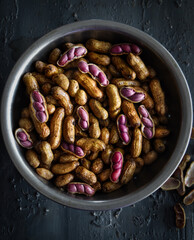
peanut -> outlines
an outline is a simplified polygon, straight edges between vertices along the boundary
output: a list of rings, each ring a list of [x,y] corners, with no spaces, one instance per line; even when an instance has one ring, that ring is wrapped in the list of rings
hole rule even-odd
[[[42,163],[43,163],[48,166],[50,166],[51,162],[53,161],[54,157],[51,147],[51,145],[46,141],[42,141],[39,146],[39,149],[41,153],[41,159]]]
[[[110,136],[109,140],[110,144],[116,144],[119,140],[119,136],[116,125],[113,125],[110,131]]]
[[[25,129],[28,133],[32,131],[34,128],[32,121],[28,118],[22,118],[19,120],[19,124],[20,128],[21,128]]]
[[[136,165],[135,161],[126,161],[123,168],[120,181],[122,185],[123,184],[126,184],[132,179],[135,172],[136,166]]]
[[[104,163],[108,165],[109,163],[110,165],[110,158],[113,151],[113,146],[112,145],[108,145],[107,147],[106,145],[106,148],[102,153],[101,157]]]
[[[84,158],[80,160],[82,161],[81,162],[82,166],[89,170],[90,170],[91,164],[91,162],[85,158]]]
[[[65,91],[67,91],[69,87],[70,83],[69,84],[69,79],[65,76],[67,75],[60,73],[62,74],[56,74],[52,77],[52,81],[60,87]]]
[[[123,185],[119,183],[114,183],[110,181],[107,182],[103,183],[102,187],[102,191],[105,192],[109,193],[114,191],[118,189]]]
[[[58,48],[56,48],[52,50],[49,56],[48,61],[48,62],[52,64],[56,64],[59,57],[61,53],[61,50]]]
[[[62,163],[58,163],[53,165],[51,169],[52,173],[57,174],[55,175],[59,175],[69,173],[73,171],[75,169],[80,165],[78,161],[72,161],[74,162]]]
[[[100,140],[101,140],[107,145],[108,145],[110,136],[110,132],[109,132],[108,128],[105,127],[101,129],[101,131]]]
[[[106,93],[108,97],[109,103],[109,113],[111,118],[117,118],[115,117],[119,114],[121,106],[121,100],[118,89],[115,85],[111,84],[109,84],[106,88]]]
[[[158,156],[157,152],[156,152],[153,150],[149,152],[143,156],[143,158],[145,165],[148,165],[152,163],[156,160]]]
[[[142,149],[142,134],[139,128],[135,128],[133,132],[133,138],[132,140],[130,152],[132,157],[136,158],[140,156]]]
[[[80,159],[75,156],[70,154],[64,154],[60,156],[59,162],[61,163],[65,163],[70,162],[77,161]]]
[[[92,163],[91,167],[91,171],[96,174],[97,174],[101,173],[103,169],[103,165],[104,165],[102,160],[99,158],[95,159]]]
[[[38,175],[47,180],[48,180],[52,179],[54,175],[53,174],[51,171],[45,168],[36,168],[36,171]]]
[[[98,101],[94,99],[90,99],[89,104],[90,107],[95,116],[100,119],[105,120],[108,118],[108,112],[103,108],[101,103]]]
[[[80,166],[76,168],[75,173],[76,171],[76,176],[83,181],[91,185],[96,183],[97,181],[96,175],[92,172],[88,170],[82,166]]]
[[[90,113],[89,116],[89,124],[90,122],[89,130],[89,134],[91,138],[96,138],[96,139],[100,137],[101,133],[101,131],[98,120],[96,120],[98,119],[94,117],[93,114]]]
[[[57,176],[55,180],[55,185],[58,187],[63,187],[69,183],[73,181],[74,177],[74,175],[70,173],[68,173],[66,174]]]
[[[110,57],[109,57],[106,55],[100,54],[93,52],[89,52],[87,55],[88,58],[90,62],[93,62],[95,64],[99,64],[105,66],[109,65],[110,63]]]
[[[98,173],[98,178],[100,182],[104,182],[109,179],[110,173],[111,173],[111,169],[107,169],[103,170],[99,175]]]
[[[33,73],[26,73],[23,77],[24,84],[26,85],[26,90],[28,95],[30,95],[30,93],[34,90],[38,90],[39,88],[39,87],[38,83],[36,79],[32,74]]]
[[[108,42],[101,41],[94,39],[89,39],[86,43],[86,48],[90,51],[92,51],[102,53],[109,53],[109,51],[112,45]]]
[[[128,119],[131,126],[134,127],[139,127],[141,122],[140,118],[139,117],[135,108],[134,104],[129,102],[126,100],[125,99],[122,103],[122,109],[125,115]]]

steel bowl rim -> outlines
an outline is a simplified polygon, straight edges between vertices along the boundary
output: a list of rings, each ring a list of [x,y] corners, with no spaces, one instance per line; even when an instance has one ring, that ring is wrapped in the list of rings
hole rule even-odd
[[[7,150],[15,166],[28,183],[45,196],[61,204],[74,208],[86,210],[105,210],[119,208],[133,204],[145,198],[157,190],[171,175],[179,164],[185,152],[189,142],[192,126],[193,116],[192,99],[186,79],[181,69],[176,61],[166,48],[153,38],[139,29],[120,23],[111,21],[92,19],[93,20],[80,21],[62,26],[46,34],[30,46],[19,59],[16,63],[9,76],[3,92],[1,106],[1,127],[4,140]],[[168,59],[168,62],[175,71],[179,83],[183,89],[183,94],[186,96],[184,105],[186,109],[182,109],[185,111],[185,115],[183,115],[181,128],[179,136],[183,136],[182,139],[179,139],[173,153],[168,163],[157,176],[153,179],[151,184],[149,183],[135,191],[129,200],[129,194],[110,200],[100,201],[96,201],[88,199],[84,200],[75,198],[70,195],[65,195],[57,189],[49,187],[37,177],[32,174],[33,169],[29,168],[28,163],[24,162],[16,148],[16,145],[11,127],[11,105],[14,94],[15,87],[21,76],[21,74],[27,65],[34,56],[49,43],[52,42],[68,33],[72,33],[75,31],[89,30],[92,29],[101,29],[99,30],[107,29],[122,32],[127,34],[129,32],[135,36],[142,37],[143,41],[151,44],[164,59]],[[184,127],[183,125],[185,118],[187,123]],[[174,159],[177,161],[172,161]]]

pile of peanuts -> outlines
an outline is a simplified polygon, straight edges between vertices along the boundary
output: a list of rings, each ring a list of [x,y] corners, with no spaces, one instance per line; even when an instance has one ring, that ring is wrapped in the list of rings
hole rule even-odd
[[[37,61],[35,65],[35,72],[27,73],[23,76],[23,81],[26,87],[26,92],[29,97],[29,105],[22,110],[18,128],[15,132],[16,141],[26,150],[26,159],[32,167],[36,169],[37,174],[43,178],[52,181],[56,186],[73,194],[83,194],[87,196],[93,196],[97,191],[110,192],[115,191],[132,180],[133,176],[141,171],[144,165],[148,165],[154,162],[166,149],[166,138],[170,132],[167,127],[168,119],[164,93],[161,87],[160,81],[156,76],[156,71],[151,67],[146,65],[140,57],[142,51],[139,46],[131,43],[114,44],[94,39],[90,39],[84,44],[65,43],[59,48],[52,49],[47,62]]]

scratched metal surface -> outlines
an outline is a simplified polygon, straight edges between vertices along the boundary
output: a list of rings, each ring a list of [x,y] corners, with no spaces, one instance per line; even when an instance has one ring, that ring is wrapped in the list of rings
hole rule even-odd
[[[187,222],[185,229],[179,231],[175,227],[175,217],[173,209],[174,204],[182,199],[174,192],[165,192],[159,190],[146,199],[132,206],[112,211],[81,211],[62,206],[41,195],[36,191],[22,178],[13,165],[6,150],[1,135],[0,151],[0,240],[14,239],[37,240],[44,239],[51,240],[56,239],[60,240],[68,239],[72,240],[79,239],[121,239],[139,239],[176,239],[181,240],[186,239],[190,240],[194,238],[194,206],[185,207]],[[194,30],[193,26],[194,18],[194,1],[173,0],[169,1],[157,0],[133,0],[129,1],[115,0],[111,1],[95,0],[91,1],[83,0],[62,1],[57,0],[53,1],[38,0],[28,1],[22,0],[9,1],[1,0],[0,5],[0,54],[1,58],[0,71],[0,86],[1,92],[9,73],[17,59],[30,44],[43,35],[51,30],[64,24],[80,20],[95,18],[112,20],[128,24],[143,30],[161,42],[172,54],[176,58],[187,78],[192,94],[194,93],[194,85],[193,81],[194,71],[193,65],[194,59]],[[191,142],[188,153],[193,154],[194,142]]]

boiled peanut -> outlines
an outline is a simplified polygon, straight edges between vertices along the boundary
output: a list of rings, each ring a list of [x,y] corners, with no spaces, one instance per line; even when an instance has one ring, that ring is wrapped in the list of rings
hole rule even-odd
[[[93,114],[90,113],[89,116],[89,124],[90,122],[89,130],[89,134],[91,138],[99,138],[101,134],[101,132],[98,120],[96,120],[98,119],[94,117]]]
[[[95,39],[89,39],[86,43],[86,48],[90,51],[92,51],[102,53],[109,53],[109,51],[112,45],[110,44],[112,43],[97,40]]]
[[[111,173],[111,169],[107,169],[103,170],[99,175],[98,173],[98,178],[100,182],[104,182],[109,179],[110,173]]]
[[[133,72],[133,68],[132,70],[128,65],[121,57],[117,56],[113,56],[112,58],[112,62],[113,64],[120,73],[121,71],[122,76],[127,79],[134,80],[136,78],[136,74],[134,70]]]
[[[142,134],[139,128],[135,128],[133,132],[133,136],[131,146],[131,150],[130,152],[132,157],[136,158],[140,156],[142,149]]]
[[[71,102],[70,98],[67,92],[66,92],[60,87],[57,86],[52,88],[52,94],[55,99],[58,100],[59,104],[65,109],[65,113],[67,116],[72,114],[73,110],[73,106]]]
[[[47,64],[49,65],[46,65],[44,69],[45,75],[46,77],[51,78],[55,75],[58,74],[58,69],[55,65],[51,64]]]
[[[79,89],[79,83],[75,80],[70,80],[69,85],[68,92],[71,97],[75,97],[75,96],[77,93]]]
[[[38,83],[36,79],[32,74],[33,73],[26,73],[23,77],[24,85],[25,83],[26,87],[27,94],[29,94],[34,90],[38,90],[39,88],[39,87]]]
[[[69,116],[65,117],[63,125],[63,136],[66,142],[71,143],[69,144],[74,143],[75,139],[75,120],[73,116]]]
[[[126,100],[125,99],[122,103],[122,109],[125,115],[128,119],[131,126],[134,127],[139,127],[141,122],[141,121],[134,106],[134,104]]]
[[[38,175],[47,180],[48,180],[52,179],[54,175],[53,174],[51,171],[45,168],[36,168],[36,171]]]
[[[94,152],[90,153],[91,154],[87,156],[88,159],[92,161],[93,160],[94,160],[98,157],[99,153],[99,151]]]
[[[100,190],[101,190],[101,186],[100,182],[97,181],[96,183],[92,185],[92,187],[95,191],[96,192]]]
[[[76,168],[75,173],[76,171],[76,176],[82,180],[83,181],[89,184],[91,184],[91,185],[96,183],[97,181],[96,175],[92,172],[88,170],[82,166],[80,166]]]
[[[31,132],[34,128],[32,121],[28,118],[22,118],[19,120],[19,124],[20,128],[24,128],[27,132]]]
[[[109,193],[114,191],[120,188],[122,185],[121,183],[114,183],[110,181],[103,183],[102,187],[102,191],[105,192]]]
[[[41,153],[41,159],[42,163],[43,163],[49,166],[53,160],[54,158],[53,151],[52,153],[51,145],[46,141],[42,141],[39,146],[39,149]]]
[[[105,120],[108,118],[108,112],[103,108],[101,103],[98,101],[94,99],[90,99],[89,104],[90,107],[96,117],[100,119]]]
[[[165,146],[165,142],[161,139],[155,139],[154,142],[154,148],[156,151],[156,152],[160,153],[164,152],[166,147]]]
[[[151,148],[151,145],[150,140],[149,140],[144,137],[143,136],[142,148],[142,152],[146,154],[146,153],[150,152]]]
[[[165,97],[164,93],[161,87],[160,82],[158,79],[152,79],[150,83],[150,89],[154,99],[155,105],[155,109],[160,116],[164,116],[166,114],[166,110]]]
[[[89,52],[87,55],[88,58],[90,62],[94,63],[95,64],[99,64],[105,66],[109,65],[110,63],[110,57],[109,57],[106,55],[100,54],[93,52]]]
[[[149,72],[149,78],[155,78],[156,77],[156,73],[155,68],[154,70],[151,66],[147,66],[147,68]]]
[[[138,157],[139,158],[132,159],[135,161],[136,165],[135,174],[139,173],[142,169],[142,168],[144,165],[144,160],[142,158]]]
[[[75,169],[80,165],[78,161],[72,161],[74,162],[62,163],[58,163],[53,165],[51,169],[51,171],[55,174],[59,175],[64,174],[71,172]]]
[[[74,175],[70,173],[68,173],[66,174],[57,176],[55,180],[55,185],[58,187],[63,187],[69,183],[73,181],[74,177]]]
[[[27,107],[23,108],[21,114],[21,118],[30,118],[30,114],[29,109],[30,108]]]
[[[65,74],[56,74],[52,77],[52,81],[60,87],[65,91],[67,91],[69,87],[69,80],[66,76]]]
[[[37,168],[40,164],[40,161],[37,154],[34,150],[30,149],[26,151],[26,158],[29,163],[33,168]]]
[[[49,56],[48,61],[48,62],[52,64],[56,64],[59,57],[60,57],[61,51],[59,48],[56,48],[52,50]]]
[[[86,104],[87,102],[87,98],[88,100],[87,94],[84,90],[80,89],[79,89],[76,94],[75,97],[75,101],[77,104],[82,106]]]
[[[56,110],[55,105],[51,104],[47,104],[47,110],[49,115],[52,115],[55,111]]]
[[[42,85],[46,83],[49,83],[53,85],[53,81],[52,83],[51,79],[47,78],[44,74],[35,72],[32,72],[32,76],[35,77],[35,78],[39,85]]]
[[[142,60],[139,56],[132,54],[134,53],[129,53],[129,55],[127,57],[127,61],[128,63],[133,69],[136,73],[139,80],[144,80],[149,76],[149,72],[147,68]]]
[[[116,85],[118,88],[127,87],[138,87],[140,86],[140,82],[136,80],[128,80],[124,78],[114,78],[111,82],[111,83]]]
[[[110,132],[109,132],[108,128],[105,127],[101,129],[101,131],[100,140],[101,140],[107,145],[108,145],[110,136]]]
[[[55,106],[59,106],[59,104],[57,100],[51,95],[49,95],[45,97],[45,99],[47,103],[47,104],[51,104]]]
[[[91,162],[85,158],[81,159],[81,162],[82,166],[89,170],[90,170]]]
[[[135,161],[126,161],[123,168],[120,180],[121,184],[125,184],[129,182],[133,177],[134,173],[135,173],[136,165]]]
[[[152,163],[157,159],[158,155],[156,151],[153,150],[149,152],[143,156],[143,158],[145,165],[148,165]]]
[[[91,167],[91,171],[96,174],[97,174],[101,173],[103,169],[103,165],[104,165],[102,160],[99,158],[95,159],[92,163]]]
[[[110,64],[108,68],[108,69],[113,77],[117,78],[121,76],[119,72],[117,70],[114,65]]]
[[[46,96],[50,94],[52,86],[50,83],[44,83],[41,88],[42,90],[43,95]]]
[[[110,136],[109,140],[110,144],[116,144],[119,140],[119,136],[118,131],[116,125],[113,125],[110,131]]]
[[[77,141],[77,146],[81,147],[86,152],[91,151],[93,152],[102,151],[104,150],[106,146],[103,141],[99,140],[100,139],[90,138],[82,138]]]
[[[164,127],[158,126],[155,130],[155,138],[162,138],[167,137],[170,133],[169,129],[168,129]]]
[[[60,156],[59,162],[61,163],[65,163],[69,162],[78,161],[79,159],[73,155],[69,154],[64,154]]]
[[[42,73],[43,73],[45,68],[47,64],[41,61],[36,61],[35,64],[35,68],[37,72]]]
[[[51,149],[56,149],[60,146],[62,135],[62,124],[65,114],[65,112],[63,108],[57,108],[50,122],[50,137],[49,142],[51,146]]]
[[[119,114],[121,106],[121,100],[118,89],[115,85],[111,84],[109,84],[106,88],[106,93],[108,97],[109,101],[109,113],[111,118],[114,118]]]

